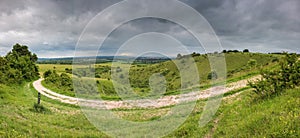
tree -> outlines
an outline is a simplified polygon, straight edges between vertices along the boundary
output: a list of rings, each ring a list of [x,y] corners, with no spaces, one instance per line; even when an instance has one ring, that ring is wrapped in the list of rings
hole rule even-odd
[[[38,78],[39,76],[38,68],[35,63],[36,63],[37,59],[38,59],[36,54],[33,54],[29,51],[27,46],[24,46],[19,44],[15,44],[13,47],[12,51],[8,52],[8,53],[5,57],[1,57],[0,60],[0,68],[1,72],[0,75],[1,79],[0,83],[5,83],[9,84],[14,83],[21,83],[24,81],[30,81]]]
[[[181,54],[177,54],[176,60],[177,59],[183,58],[182,57],[182,55]]]
[[[245,53],[249,53],[249,50],[248,49],[244,49],[243,52]]]
[[[2,83],[6,80],[7,76],[6,74],[7,70],[7,60],[5,58],[1,57],[0,58],[0,76],[1,80],[0,78],[0,83]]]
[[[192,57],[200,56],[200,53],[193,52],[191,55],[192,55]]]

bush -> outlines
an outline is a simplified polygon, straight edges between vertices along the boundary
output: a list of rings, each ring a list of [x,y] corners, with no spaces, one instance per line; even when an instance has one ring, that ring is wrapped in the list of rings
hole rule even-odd
[[[47,71],[43,74],[43,75],[45,79],[45,83],[53,85],[60,89],[69,91],[73,91],[74,87],[73,89],[73,81],[71,77],[65,73],[60,74],[62,75],[57,74],[57,73],[54,69],[53,71],[49,70]]]
[[[217,73],[215,72],[217,71],[213,71],[209,73],[207,77],[207,79],[212,80],[219,78],[218,77]]]
[[[65,67],[65,72],[71,74],[72,74],[72,69],[66,68]]]
[[[262,74],[262,79],[258,80],[256,83],[250,82],[249,81],[249,86],[253,88],[254,88],[254,92],[263,97],[269,97],[274,94],[277,95],[286,90],[287,89],[295,88],[295,87],[300,85],[300,78],[299,80],[300,74],[300,62],[299,62],[296,54],[289,54],[285,53],[285,57],[280,63],[280,69],[275,70],[271,71],[262,71],[261,76]]]
[[[11,51],[4,57],[0,57],[0,79],[1,77],[0,83],[11,84],[21,83],[27,81],[31,81],[36,79],[39,78],[39,73],[38,68],[35,63],[37,60],[37,56],[29,51],[27,46],[16,44],[13,47],[12,51]]]
[[[48,71],[44,72],[43,77],[45,78],[49,78],[47,77],[51,76],[52,72],[51,70],[46,70]]]
[[[247,64],[250,68],[251,69],[253,68],[251,67],[256,67],[257,65],[257,61],[254,59],[250,59]]]

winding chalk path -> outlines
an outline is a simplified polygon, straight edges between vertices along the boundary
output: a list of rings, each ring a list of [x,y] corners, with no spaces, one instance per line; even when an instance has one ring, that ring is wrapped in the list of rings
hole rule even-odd
[[[70,104],[83,106],[100,109],[109,109],[124,108],[128,109],[133,108],[158,108],[162,107],[169,106],[185,102],[194,101],[199,99],[203,99],[220,94],[230,92],[230,91],[239,89],[247,86],[248,81],[254,81],[261,77],[260,76],[256,76],[251,78],[243,80],[228,84],[227,87],[219,86],[212,87],[208,89],[199,91],[200,92],[192,92],[184,94],[165,96],[162,97],[158,99],[150,99],[132,100],[116,101],[96,100],[92,100],[72,97],[59,94],[52,91],[44,87],[41,83],[44,79],[40,79],[34,82],[33,83],[33,87],[39,92],[43,95],[49,98],[60,101],[60,102]]]

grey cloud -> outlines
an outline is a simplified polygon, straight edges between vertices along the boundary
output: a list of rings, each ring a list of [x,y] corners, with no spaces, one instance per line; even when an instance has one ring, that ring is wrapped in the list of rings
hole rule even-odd
[[[253,51],[261,52],[278,51],[283,51],[299,52],[300,34],[300,1],[298,0],[237,0],[180,0],[194,8],[204,16],[212,26],[220,38],[222,44],[225,49],[241,49],[248,48]],[[4,55],[10,49],[13,44],[18,43],[29,45],[31,49],[41,57],[47,57],[57,55],[65,56],[62,51],[68,51],[69,54],[74,53],[76,43],[83,29],[92,18],[105,8],[120,1],[120,0],[56,0],[26,0],[22,1],[16,0],[1,0],[0,5],[0,55]],[[131,37],[135,34],[152,31],[157,32],[163,32],[167,34],[171,34],[182,41],[186,45],[192,48],[197,44],[193,39],[191,35],[177,25],[166,20],[156,19],[149,20],[145,19],[130,22],[125,25],[121,26],[108,39],[106,53],[110,53],[115,47],[112,45],[117,45],[121,43],[123,39]],[[106,17],[102,19],[107,22],[106,26],[115,25],[114,17]],[[97,28],[93,28],[93,32],[91,32],[89,41],[94,41],[94,39],[103,37],[105,36],[93,36],[98,32]],[[134,5],[131,13],[122,13],[113,16],[126,17],[127,14],[134,14],[135,10]],[[87,48],[83,53],[88,53],[89,48]],[[188,16],[186,15],[176,15],[179,16]],[[100,27],[107,28],[105,25]]]
[[[282,51],[299,52],[300,24],[300,16],[297,15],[300,11],[300,1],[296,0],[290,0],[286,1],[278,0],[256,0],[252,1],[244,0],[226,0],[221,2],[222,4],[216,7],[212,8],[207,8],[207,10],[202,10],[203,15],[207,18],[223,42],[223,47],[230,49],[238,47],[240,49],[246,48],[253,49],[253,51],[267,52],[270,51]]]

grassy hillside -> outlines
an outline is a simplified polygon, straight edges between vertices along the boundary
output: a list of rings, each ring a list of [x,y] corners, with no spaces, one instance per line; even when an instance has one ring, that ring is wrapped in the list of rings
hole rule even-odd
[[[265,137],[299,137],[300,135],[300,89],[295,89],[293,90],[289,90],[281,96],[275,97],[268,100],[257,100],[253,99],[253,95],[246,95],[246,93],[244,97],[239,97],[232,101],[228,101],[228,103],[219,110],[218,116],[219,121],[217,124],[217,128],[213,135],[217,137],[220,136],[225,135],[229,137],[233,137],[237,136],[242,137]]]
[[[254,93],[250,91],[246,91],[241,94],[237,96],[229,96],[232,98],[226,98],[221,105],[215,116],[213,118],[205,127],[201,128],[198,125],[199,113],[202,109],[201,105],[202,101],[198,102],[197,107],[187,121],[175,132],[169,135],[168,137],[239,137],[295,137],[295,138],[300,136],[300,118],[299,120],[300,112],[300,89],[295,89],[293,90],[289,90],[285,93],[277,97],[272,98],[267,100],[258,100]]]
[[[181,80],[180,76],[179,71],[173,61],[162,62],[164,63],[150,64],[143,64],[131,65],[129,71],[129,78],[131,86],[136,93],[142,96],[150,93],[149,79],[153,74],[158,73],[162,74],[166,79],[167,91],[166,95],[177,94],[179,89],[181,89]],[[232,82],[258,74],[261,68],[268,68],[272,67],[276,65],[281,56],[277,55],[268,54],[252,53],[227,53],[225,54],[227,69],[227,81]],[[102,98],[114,100],[119,99],[112,85],[111,80],[111,65],[106,63],[107,64],[99,64],[95,65],[95,68],[86,66],[77,65],[75,70],[77,78],[79,75],[83,81],[86,77],[95,75],[95,76],[98,81],[99,92],[100,92]],[[206,55],[198,55],[194,56],[198,69],[199,76],[201,81],[199,85],[203,88],[208,87],[210,80],[208,79],[208,75],[211,71],[208,59]],[[70,69],[73,67],[70,65],[57,65],[45,64],[43,65],[39,65],[42,73],[48,69],[53,69],[53,66],[58,73],[66,72],[65,70],[66,68]],[[50,83],[42,83],[47,87],[57,92],[71,96],[75,96],[73,91],[62,91],[73,88],[62,88]],[[119,77],[125,76],[124,69],[121,68],[122,64],[120,63],[118,67],[115,66],[112,70],[117,70],[116,73]],[[255,61],[255,65],[251,66],[249,64],[250,61]],[[174,62],[180,62],[184,61],[184,59],[179,59]]]
[[[239,95],[232,95],[224,99],[219,109],[213,119],[204,127],[199,127],[198,123],[205,101],[198,101],[196,107],[192,113],[181,127],[166,137],[201,137],[205,136],[222,137],[300,137],[300,106],[300,89],[293,90],[289,90],[281,95],[267,100],[258,100],[254,93],[250,91],[245,91]],[[108,137],[99,131],[87,120],[78,107],[64,104],[42,97],[42,104],[47,110],[43,113],[39,113],[34,110],[33,104],[36,100],[36,93],[29,85],[8,87],[0,84],[0,105],[1,109],[0,120],[0,137]],[[161,108],[163,109],[127,110],[119,110],[113,111],[118,115],[128,120],[137,121],[141,121],[152,120],[166,114],[169,108]]]
[[[1,112],[0,117],[0,137],[97,137],[105,137],[105,135],[94,128],[80,111],[78,107],[60,104],[60,103],[42,97],[42,105],[48,109],[43,113],[39,113],[34,110],[33,106],[36,101],[36,92],[29,85],[8,87],[0,84],[0,98],[1,96],[0,105]]]

